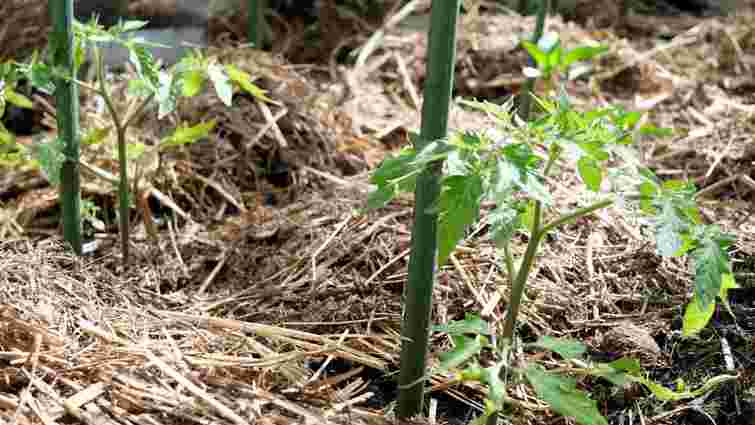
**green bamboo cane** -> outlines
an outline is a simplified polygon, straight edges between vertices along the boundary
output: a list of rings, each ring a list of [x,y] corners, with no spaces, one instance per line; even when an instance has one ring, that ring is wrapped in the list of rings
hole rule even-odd
[[[526,122],[529,118],[532,97],[531,94],[534,88],[535,78],[527,78],[524,86],[518,97],[518,108],[517,108],[519,116]],[[543,34],[545,20],[549,9],[550,9],[549,0],[540,0],[536,21],[536,25],[532,41],[533,43],[537,44]],[[532,58],[528,58],[529,66],[534,66],[534,62]]]
[[[517,10],[520,15],[524,16],[527,12],[527,11],[529,4],[528,0],[519,0]]]
[[[424,398],[424,380],[429,339],[429,331],[437,247],[437,212],[432,210],[440,192],[441,162],[437,162],[417,177],[411,253],[403,316],[402,335],[401,368],[399,377],[398,418],[407,418],[422,413]],[[455,58],[456,23],[459,11],[460,0],[434,0],[431,14],[431,25],[429,33],[429,52],[427,66],[427,78],[425,82],[421,132],[419,139],[414,144],[418,151],[431,141],[445,138],[447,134],[449,108],[452,92]]]
[[[112,0],[114,1],[117,14],[117,16],[121,18],[122,19],[128,15],[129,0]]]
[[[81,212],[79,154],[79,114],[78,89],[75,83],[69,79],[57,78],[55,82],[56,112],[59,135],[63,142],[63,151],[64,159],[60,173],[60,194],[62,206],[63,237],[75,252],[80,255],[82,250]],[[52,25],[51,42],[53,46],[54,55],[53,59],[55,67],[65,70],[70,75],[74,75],[73,32],[72,23],[74,18],[73,5],[73,0],[50,1],[48,7]]]
[[[263,37],[264,21],[264,0],[248,0],[248,37],[249,41],[254,47],[258,49],[262,48],[262,44],[264,41]]]

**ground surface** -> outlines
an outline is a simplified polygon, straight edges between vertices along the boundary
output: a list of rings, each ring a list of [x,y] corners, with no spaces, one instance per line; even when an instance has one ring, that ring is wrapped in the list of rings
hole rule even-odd
[[[386,423],[395,391],[391,373],[398,367],[400,314],[411,232],[411,199],[402,199],[379,211],[361,213],[369,187],[367,173],[418,128],[424,70],[426,10],[420,8],[408,21],[386,29],[386,37],[361,67],[344,63],[344,50],[362,46],[383,21],[367,13],[360,20],[342,10],[323,10],[319,27],[305,18],[272,18],[274,54],[227,47],[243,40],[243,16],[214,17],[211,23],[213,46],[208,53],[251,72],[279,103],[269,107],[238,95],[229,111],[211,96],[181,105],[170,123],[146,119],[130,134],[149,145],[181,120],[218,119],[218,129],[211,139],[182,150],[153,152],[141,165],[150,188],[134,213],[133,259],[122,268],[113,215],[116,194],[108,185],[85,173],[83,196],[101,208],[102,227],[86,226],[98,249],[84,258],[72,258],[55,236],[57,193],[32,166],[4,169],[0,179],[3,212],[0,226],[0,414],[4,420],[28,423]],[[662,177],[690,177],[701,189],[706,218],[736,235],[735,274],[741,287],[731,298],[738,326],[722,311],[699,339],[683,340],[679,332],[682,307],[689,299],[692,281],[688,263],[656,257],[649,239],[630,218],[613,209],[567,226],[545,244],[528,287],[521,334],[528,341],[540,335],[569,336],[584,340],[599,361],[634,354],[657,382],[671,386],[681,378],[692,388],[719,374],[736,374],[738,379],[698,399],[662,404],[640,389],[612,390],[600,382],[583,381],[612,423],[751,424],[755,415],[754,352],[755,266],[755,147],[753,143],[755,20],[750,3],[744,3],[735,17],[629,16],[621,23],[577,12],[568,23],[555,16],[548,25],[569,47],[595,40],[612,48],[596,65],[591,80],[570,86],[578,105],[617,103],[632,109],[646,108],[650,122],[675,129],[673,138],[640,141],[644,159]],[[519,90],[525,58],[516,41],[531,31],[535,21],[483,10],[479,16],[463,18],[458,52],[456,94],[497,100]],[[491,317],[500,320],[509,294],[504,270],[483,227],[473,232],[438,275],[433,321],[441,323],[490,307]],[[459,424],[474,416],[482,396],[478,387],[448,386],[440,374],[431,380],[440,418]],[[511,412],[512,423],[561,423],[524,387],[516,387],[510,396],[520,402]],[[550,183],[559,207],[574,205],[577,177],[566,172]],[[486,120],[455,108],[450,120],[453,129],[479,129]],[[108,146],[85,151],[85,162],[115,172]],[[82,126],[106,125],[91,98],[83,96]],[[433,358],[450,344],[444,334],[433,338]],[[39,115],[35,132],[52,131],[51,119]],[[522,253],[524,240],[513,251]]]

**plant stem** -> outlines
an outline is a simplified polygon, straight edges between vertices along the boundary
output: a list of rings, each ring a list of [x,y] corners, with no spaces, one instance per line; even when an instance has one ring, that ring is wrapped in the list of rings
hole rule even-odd
[[[509,343],[513,342],[513,334],[516,323],[516,318],[523,291],[526,284],[529,272],[542,236],[546,234],[540,226],[542,218],[542,206],[541,201],[534,201],[533,220],[531,230],[531,237],[528,243],[522,263],[516,275],[514,282],[511,286],[511,297],[504,327],[503,339],[509,341]],[[553,144],[549,153],[548,160],[544,168],[543,177],[547,178],[555,163],[559,156],[560,150],[559,145]]]
[[[531,229],[531,235],[522,261],[511,289],[510,299],[502,336],[504,340],[508,340],[508,343],[512,343],[521,298],[524,290],[531,267],[534,262],[539,244],[543,234],[540,230],[541,210],[541,203],[538,201],[534,201],[533,223]]]
[[[517,316],[522,294],[526,284],[529,272],[534,261],[535,255],[540,242],[545,235],[550,231],[578,217],[583,216],[600,209],[604,208],[613,204],[614,200],[603,200],[565,215],[541,227],[540,228],[541,212],[541,203],[536,201],[531,234],[524,257],[511,291],[511,297],[508,312],[504,326],[503,338],[512,341]]]
[[[527,78],[525,84],[518,97],[518,101],[519,105],[517,109],[519,115],[522,120],[527,121],[529,120],[531,105],[531,94],[534,88],[535,78]],[[538,43],[543,34],[546,16],[550,7],[550,0],[540,0],[540,6],[537,13],[535,30],[531,41],[535,44]],[[528,66],[534,66],[534,59],[530,57],[528,61]]]
[[[609,206],[614,203],[614,199],[610,199],[597,202],[589,206],[581,208],[571,213],[562,216],[547,224],[542,227],[541,232],[542,234],[546,234],[552,230],[564,224],[581,216],[583,216],[595,211]]]
[[[507,278],[509,285],[509,287],[513,287],[514,277],[516,273],[514,269],[513,259],[510,248],[510,241],[507,239],[503,244],[504,260],[507,272]]]
[[[97,78],[100,85],[100,90],[104,101],[110,114],[116,129],[119,170],[119,217],[122,257],[122,263],[124,267],[128,264],[129,256],[129,194],[127,160],[126,131],[127,127],[122,123],[121,118],[116,110],[111,97],[105,86],[104,62],[98,48],[95,48],[94,51],[97,70]]]

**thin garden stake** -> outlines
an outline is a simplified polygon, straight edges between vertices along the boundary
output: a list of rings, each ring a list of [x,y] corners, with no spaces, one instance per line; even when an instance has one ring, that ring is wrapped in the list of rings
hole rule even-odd
[[[408,281],[405,293],[405,302],[403,310],[401,368],[399,377],[398,418],[408,418],[422,413],[424,394],[424,380],[429,337],[430,318],[437,250],[437,213],[431,209],[439,197],[442,162],[438,161],[417,177],[415,197],[414,220]],[[452,93],[455,57],[456,23],[461,0],[435,0],[432,4],[427,73],[424,90],[421,133],[418,140],[414,141],[416,150],[420,150],[429,143],[447,137],[449,107]]]
[[[528,10],[529,4],[528,0],[519,0],[518,6],[518,10],[517,10],[520,15],[524,16]]]
[[[78,88],[76,84],[64,78],[56,78],[55,83],[56,111],[57,118],[58,136],[62,141],[64,159],[60,172],[60,194],[62,206],[63,237],[75,252],[80,255],[82,250],[81,211],[79,153],[79,115]],[[50,1],[48,7],[52,25],[51,43],[54,54],[53,60],[55,66],[73,75],[74,71],[73,34],[72,24],[74,15],[73,10],[73,0]]]
[[[535,78],[527,78],[525,84],[518,97],[518,114],[523,121],[528,121],[531,107],[532,93],[534,86]],[[543,34],[545,21],[550,5],[549,6],[550,0],[541,0],[536,19],[536,25],[532,41],[533,43],[537,44]],[[529,67],[534,64],[533,59],[529,57]]]
[[[264,0],[247,0],[248,2],[247,6],[248,10],[248,40],[254,47],[258,49],[262,48],[263,39],[264,17]]]

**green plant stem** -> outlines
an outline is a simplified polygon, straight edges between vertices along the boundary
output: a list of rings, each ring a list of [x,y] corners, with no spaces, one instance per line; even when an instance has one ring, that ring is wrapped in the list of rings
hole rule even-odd
[[[510,299],[502,336],[504,340],[508,340],[509,345],[513,340],[513,336],[522,295],[527,281],[530,270],[536,256],[537,250],[543,234],[540,232],[541,208],[541,203],[538,201],[534,201],[534,205],[533,220],[531,230],[531,236],[526,248],[524,256],[513,283],[511,290]]]
[[[549,223],[540,227],[541,215],[541,206],[540,202],[535,202],[533,222],[531,236],[526,249],[523,260],[512,287],[509,307],[504,326],[503,338],[512,341],[519,307],[524,288],[528,279],[528,275],[534,260],[539,244],[544,236],[552,230],[570,221],[598,210],[609,206],[613,204],[614,200],[603,200],[560,217]]]
[[[581,208],[573,212],[560,217],[542,227],[541,233],[545,234],[562,225],[579,217],[587,215],[593,212],[607,207],[613,204],[614,200],[610,199],[597,202],[584,208]]]
[[[504,327],[503,339],[509,343],[513,342],[513,337],[519,306],[521,302],[521,297],[525,288],[531,266],[534,261],[537,250],[541,239],[544,234],[540,226],[542,218],[542,205],[540,201],[534,201],[533,221],[531,228],[531,237],[529,241],[521,264],[516,274],[516,276],[511,286],[511,294],[508,310]],[[547,178],[555,163],[559,156],[559,146],[554,144],[551,148],[543,173],[544,178]]]
[[[512,342],[520,303],[524,288],[541,239],[543,235],[540,231],[540,224],[542,212],[542,204],[538,201],[534,201],[533,223],[531,229],[531,237],[529,241],[521,264],[518,270],[511,289],[511,297],[509,301],[509,306],[504,326],[503,339]],[[529,121],[531,97],[535,79],[529,77],[519,98],[519,106],[517,111],[522,121]],[[537,43],[542,36],[546,18],[550,5],[550,0],[541,0],[540,7],[538,11],[535,30],[532,42]],[[556,156],[552,154],[545,168],[545,176],[550,171]]]
[[[505,240],[502,247],[504,254],[504,261],[507,272],[507,278],[509,285],[509,287],[513,287],[515,273],[513,261],[513,257],[511,253],[510,246],[510,240]]]
[[[531,105],[531,94],[533,91],[536,78],[527,78],[524,86],[518,97],[518,106],[517,111],[521,119],[525,121],[529,120]],[[538,43],[543,34],[546,16],[550,7],[550,0],[540,0],[540,6],[537,14],[535,30],[531,41],[535,44]],[[530,57],[528,60],[528,66],[535,66],[534,59]]]
[[[94,49],[95,60],[97,65],[97,78],[100,85],[100,91],[107,108],[110,114],[116,129],[119,170],[119,219],[122,255],[122,263],[124,267],[128,264],[129,256],[129,235],[130,231],[129,204],[129,196],[127,158],[126,133],[127,128],[122,122],[121,118],[116,110],[109,92],[107,90],[105,84],[104,62],[98,49]]]

